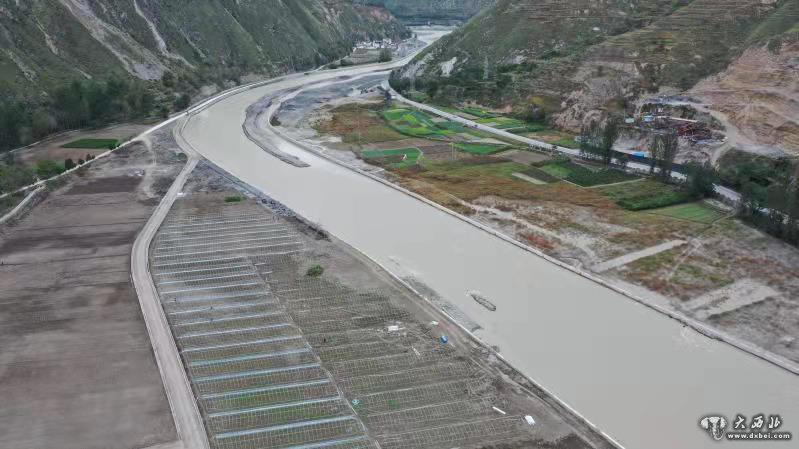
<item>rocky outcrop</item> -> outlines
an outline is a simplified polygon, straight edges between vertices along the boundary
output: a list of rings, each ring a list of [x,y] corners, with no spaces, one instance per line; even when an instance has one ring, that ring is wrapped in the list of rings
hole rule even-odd
[[[780,44],[771,50],[763,46],[748,49],[724,71],[700,82],[689,93],[698,98],[712,110],[722,112],[728,121],[727,126],[737,127],[737,135],[750,142],[777,147],[799,156],[799,40]],[[739,146],[746,150],[746,142],[741,142]]]

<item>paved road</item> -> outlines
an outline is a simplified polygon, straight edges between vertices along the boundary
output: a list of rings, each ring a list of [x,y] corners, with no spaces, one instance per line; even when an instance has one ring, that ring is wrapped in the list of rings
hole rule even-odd
[[[554,145],[541,141],[518,135],[469,120],[436,108],[432,106],[410,100],[391,89],[392,95],[398,100],[402,102],[413,106],[417,108],[476,129],[529,145],[547,148],[551,148],[556,151],[572,156],[580,156],[580,151],[575,149]],[[716,193],[729,202],[733,203],[737,203],[741,197],[739,193],[731,189],[720,185],[715,186]],[[627,165],[634,169],[644,171],[649,171],[649,165],[631,161]],[[684,180],[685,176],[681,173],[673,171],[672,176],[678,180]]]
[[[179,143],[189,157],[186,164],[136,239],[131,253],[131,275],[139,300],[143,315],[167,396],[169,401],[179,438],[186,449],[207,449],[209,445],[202,419],[158,294],[149,271],[149,248],[151,242],[189,176],[201,158],[190,149],[189,145],[179,139]]]
[[[391,66],[378,65],[292,77],[229,96],[192,116],[184,135],[197,151],[237,177],[276,198],[345,241],[358,248],[397,275],[421,281],[460,308],[484,328],[477,334],[490,344],[497,344],[508,360],[588,417],[592,422],[628,447],[677,448],[720,447],[697,426],[701,416],[710,413],[781,413],[787,430],[799,429],[799,377],[729,345],[710,339],[673,320],[624,296],[417,199],[300,148],[268,129],[263,132],[272,145],[311,164],[303,169],[280,162],[247,139],[242,132],[246,107],[266,95],[278,99],[295,89],[375,72]],[[488,311],[466,294],[474,289],[480,291],[498,307],[495,312]],[[771,446],[760,442],[746,447]]]

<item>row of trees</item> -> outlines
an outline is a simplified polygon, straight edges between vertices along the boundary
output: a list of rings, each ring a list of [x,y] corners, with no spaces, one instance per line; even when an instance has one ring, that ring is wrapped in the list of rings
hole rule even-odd
[[[0,152],[19,147],[41,139],[52,133],[68,130],[102,126],[112,123],[150,117],[156,115],[164,117],[168,115],[171,109],[182,110],[190,104],[191,97],[185,93],[176,96],[166,104],[159,100],[165,93],[180,89],[195,90],[194,86],[185,81],[182,77],[177,79],[168,71],[161,85],[118,78],[112,78],[106,81],[75,81],[56,89],[48,99],[38,103],[27,100],[6,97],[0,104]]]
[[[799,164],[794,164],[791,170],[779,173],[767,186],[758,179],[753,179],[743,182],[739,191],[742,197],[740,211],[740,217],[765,232],[799,247]]]
[[[17,100],[4,101],[0,106],[0,151],[11,149],[40,139],[54,132],[66,130],[98,126],[119,121],[148,117],[153,113],[156,106],[156,96],[141,83],[132,83],[126,80],[113,78],[105,82],[92,80],[83,82],[75,81],[56,90],[46,102],[38,104]]]
[[[769,164],[746,161],[736,162],[734,170],[726,169],[722,176],[710,162],[690,162],[684,165],[682,172],[686,177],[681,187],[688,196],[697,199],[713,196],[716,184],[725,183],[738,190],[742,197],[738,213],[741,218],[762,230],[793,245],[799,245],[799,164],[785,159],[770,162]],[[582,132],[580,145],[582,157],[599,160],[609,167],[614,161],[623,167],[628,161],[625,154],[613,151],[613,146],[619,135],[620,121],[611,117],[601,126],[592,121]],[[649,171],[651,175],[666,183],[674,183],[673,173],[679,146],[679,136],[672,130],[654,133],[650,143]]]

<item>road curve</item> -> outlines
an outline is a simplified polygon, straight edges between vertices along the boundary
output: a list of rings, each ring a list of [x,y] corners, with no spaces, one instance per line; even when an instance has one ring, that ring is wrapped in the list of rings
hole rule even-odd
[[[132,248],[131,259],[131,277],[135,287],[144,319],[172,413],[179,438],[186,449],[209,449],[209,444],[202,419],[192,389],[185,371],[158,294],[149,271],[149,250],[150,244],[200,158],[197,154],[190,150],[190,145],[180,141],[179,133],[175,135],[188,157],[187,162],[137,237]],[[175,125],[180,128],[185,122]]]
[[[386,67],[355,68],[330,73],[322,72],[286,79],[230,96],[193,115],[185,129],[186,139],[204,156],[241,179],[282,202],[360,250],[401,277],[422,281],[467,313],[484,327],[478,335],[490,344],[497,344],[510,362],[588,417],[593,423],[626,446],[651,448],[718,447],[698,426],[699,418],[708,413],[736,414],[779,413],[786,423],[799,423],[799,377],[723,343],[708,338],[659,313],[636,304],[629,299],[407,195],[308,152],[266,129],[271,144],[306,161],[311,167],[299,168],[278,161],[242,135],[245,108],[266,95],[277,98],[289,91],[317,83],[369,73]],[[496,312],[487,311],[466,294],[474,289],[483,292],[497,307]],[[759,442],[746,447],[770,447],[768,443]]]

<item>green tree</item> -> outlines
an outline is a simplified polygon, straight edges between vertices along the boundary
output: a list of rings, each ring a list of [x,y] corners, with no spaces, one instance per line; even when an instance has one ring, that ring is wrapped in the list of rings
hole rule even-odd
[[[382,63],[391,61],[393,58],[391,50],[388,48],[383,48],[380,52],[379,54],[378,61]]]
[[[665,182],[670,182],[674,164],[676,158],[679,142],[677,133],[673,131],[656,133],[653,137],[650,150],[651,154],[651,159],[650,172],[654,173],[657,167],[657,176]]]
[[[698,199],[712,196],[715,191],[715,185],[718,181],[718,175],[715,169],[709,161],[704,162],[706,163],[701,164],[697,162],[691,162],[686,165],[687,170],[686,173],[687,177],[686,186],[687,193],[692,197]]]
[[[41,160],[36,163],[36,168],[35,168],[37,176],[41,179],[46,179],[59,174],[63,172],[64,168],[55,162],[51,160]]]
[[[75,167],[76,166],[74,161],[70,158],[67,158],[64,163],[64,168],[65,170],[69,170]]]
[[[189,106],[191,101],[191,97],[187,94],[183,93],[184,94],[181,94],[175,99],[174,104],[175,109],[179,111],[185,109]]]
[[[614,116],[610,116],[607,120],[602,130],[601,141],[601,155],[605,165],[610,165],[612,158],[612,154],[613,147],[620,134],[620,122],[618,118]]]

